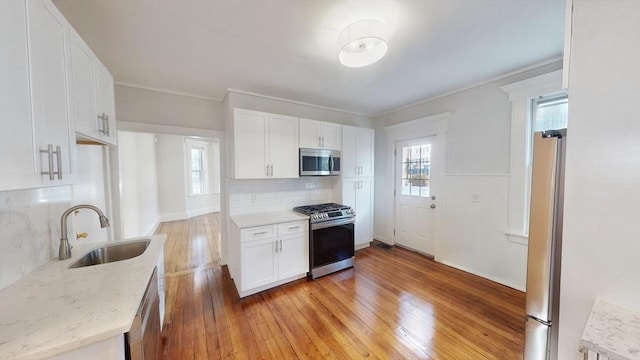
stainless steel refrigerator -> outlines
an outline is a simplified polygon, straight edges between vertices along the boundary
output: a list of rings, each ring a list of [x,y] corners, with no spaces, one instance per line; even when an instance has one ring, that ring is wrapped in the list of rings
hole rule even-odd
[[[566,129],[534,133],[530,210],[526,294],[526,315],[524,360],[557,359],[557,353],[561,255],[563,212],[565,151],[566,147]]]

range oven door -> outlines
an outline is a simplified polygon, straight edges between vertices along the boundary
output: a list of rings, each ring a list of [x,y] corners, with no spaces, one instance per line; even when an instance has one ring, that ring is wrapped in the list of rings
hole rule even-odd
[[[355,252],[354,245],[354,218],[311,224],[310,243],[310,257],[311,277],[314,278],[345,268],[352,266]]]

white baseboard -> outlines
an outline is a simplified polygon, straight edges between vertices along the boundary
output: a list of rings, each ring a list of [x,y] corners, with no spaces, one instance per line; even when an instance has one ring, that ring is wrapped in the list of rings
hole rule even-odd
[[[188,216],[186,212],[177,212],[175,213],[169,213],[161,214],[159,217],[159,222],[163,222],[180,220],[184,220],[188,218]]]
[[[394,242],[387,239],[386,237],[374,234],[374,239],[385,243],[393,246]]]
[[[210,207],[206,207],[197,209],[188,210],[186,214],[188,219],[195,216],[198,216],[214,212],[219,212],[220,210],[221,209],[211,206]]]
[[[436,261],[440,262],[444,264],[455,268],[472,274],[492,281],[503,285],[520,291],[525,292],[526,290],[524,286],[519,285],[485,274],[477,272],[460,265],[446,261],[441,260],[436,258]]]
[[[370,242],[364,242],[366,243],[355,244],[355,247],[354,245],[355,250],[358,250],[366,248],[370,246]]]
[[[160,222],[158,217],[151,225],[146,231],[144,236],[150,236],[154,234]]]

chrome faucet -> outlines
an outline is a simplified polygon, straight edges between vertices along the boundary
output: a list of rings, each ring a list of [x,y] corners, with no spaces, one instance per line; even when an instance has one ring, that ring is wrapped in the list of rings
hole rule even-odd
[[[67,219],[70,214],[75,211],[84,208],[94,210],[98,214],[101,228],[109,227],[109,220],[99,208],[95,206],[91,205],[78,205],[70,208],[63,213],[61,217],[61,234],[59,250],[59,260],[67,259],[71,257],[71,247],[68,240],[67,235]]]

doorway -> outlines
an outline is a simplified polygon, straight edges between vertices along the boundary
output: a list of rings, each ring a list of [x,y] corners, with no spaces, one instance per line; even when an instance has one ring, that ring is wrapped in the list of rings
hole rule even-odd
[[[397,141],[395,151],[395,226],[394,231],[396,244],[419,252],[431,257],[435,256],[436,248],[436,234],[437,192],[440,191],[438,180],[439,174],[433,174],[441,170],[437,163],[441,156],[441,151],[437,145],[437,135],[422,138],[407,140]]]

